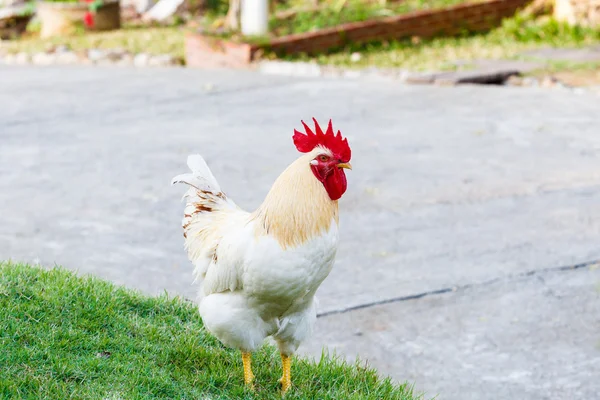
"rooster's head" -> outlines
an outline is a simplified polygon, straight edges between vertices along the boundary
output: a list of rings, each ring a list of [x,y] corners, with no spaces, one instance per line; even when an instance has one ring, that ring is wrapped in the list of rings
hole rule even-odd
[[[335,135],[330,119],[325,133],[321,128],[315,119],[313,118],[315,125],[315,132],[312,131],[307,124],[302,121],[306,133],[304,133],[294,130],[293,140],[296,147],[301,153],[312,153],[312,157],[310,161],[310,166],[314,175],[324,186],[331,200],[337,200],[345,193],[347,186],[347,182],[344,169],[351,169],[350,161],[351,155],[351,150],[348,144],[347,139],[343,138],[339,129]]]

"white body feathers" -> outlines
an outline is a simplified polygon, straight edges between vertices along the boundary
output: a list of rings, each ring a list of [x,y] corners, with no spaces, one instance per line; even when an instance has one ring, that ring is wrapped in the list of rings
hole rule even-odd
[[[201,156],[193,155],[188,158],[188,165],[193,172],[175,177],[172,183],[185,183],[191,186],[184,198],[186,202],[183,223],[186,250],[195,267],[195,278],[201,281],[199,297],[199,310],[207,329],[226,345],[248,352],[255,350],[267,336],[274,336],[283,354],[291,355],[311,332],[316,319],[315,292],[332,269],[338,242],[337,202],[329,199],[323,186],[312,174],[309,163],[316,150],[300,158],[284,171],[275,183],[261,207],[253,213],[243,211],[224,195],[212,173]]]

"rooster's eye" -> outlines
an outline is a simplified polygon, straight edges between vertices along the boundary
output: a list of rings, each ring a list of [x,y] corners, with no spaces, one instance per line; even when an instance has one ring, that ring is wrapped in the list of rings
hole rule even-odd
[[[320,155],[322,156],[319,156],[320,161],[324,162],[328,161],[329,157],[325,155]]]

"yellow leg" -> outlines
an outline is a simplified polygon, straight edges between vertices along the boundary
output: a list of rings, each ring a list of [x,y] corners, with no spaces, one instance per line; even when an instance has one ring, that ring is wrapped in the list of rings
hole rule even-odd
[[[252,383],[254,379],[254,376],[251,369],[251,353],[243,352],[242,353],[243,366],[244,374],[244,380],[246,385],[252,387]]]
[[[283,372],[282,377],[280,381],[282,385],[282,391],[284,394],[288,391],[291,386],[291,356],[287,356],[281,353],[282,366]]]

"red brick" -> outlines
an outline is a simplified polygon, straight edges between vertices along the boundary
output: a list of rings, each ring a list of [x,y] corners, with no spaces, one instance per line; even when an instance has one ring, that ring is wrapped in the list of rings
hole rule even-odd
[[[185,38],[185,50],[186,64],[191,67],[204,67],[208,68],[221,67],[246,67],[252,60],[253,56],[257,49],[252,45],[245,43],[237,43],[223,39],[216,38],[200,34],[187,34]]]

